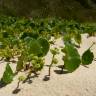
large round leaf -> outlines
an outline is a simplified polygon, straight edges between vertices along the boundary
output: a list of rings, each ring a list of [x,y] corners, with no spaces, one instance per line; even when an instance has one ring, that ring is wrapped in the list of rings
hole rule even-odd
[[[67,43],[65,45],[64,51],[65,50],[64,54],[65,53],[64,59],[64,63],[65,69],[66,69],[70,72],[72,72],[76,70],[79,66],[81,62],[79,53],[78,52],[76,49],[77,48],[73,48],[75,47],[71,44]]]
[[[43,51],[42,55],[45,56],[49,50],[50,45],[49,44],[47,40],[43,38],[39,38],[38,41],[42,49],[42,53]]]
[[[65,68],[66,69],[70,72],[72,72],[76,70],[79,66],[81,62],[80,59],[81,58],[75,57],[70,57],[72,58],[68,57],[70,58],[66,57],[64,58],[64,62],[65,66],[64,64]]]
[[[35,39],[31,39],[31,40],[28,45],[29,53],[31,53],[37,55],[42,55],[43,51],[42,52],[42,47],[39,42]]]
[[[37,40],[29,37],[30,38],[26,38],[25,42],[26,40],[27,49],[29,52],[30,53],[40,56],[45,56],[49,50],[49,44],[47,40],[43,38],[38,38]]]

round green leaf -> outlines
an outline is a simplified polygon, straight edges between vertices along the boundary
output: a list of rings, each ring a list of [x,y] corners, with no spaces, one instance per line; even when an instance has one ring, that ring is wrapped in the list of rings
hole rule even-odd
[[[43,54],[42,53],[42,47],[39,42],[35,39],[31,39],[29,43],[28,42],[27,47],[28,49],[30,54],[39,55]]]
[[[81,62],[79,53],[78,52],[76,49],[77,48],[73,48],[75,47],[71,44],[67,43],[65,45],[64,51],[65,49],[64,53],[65,53],[64,59],[64,63],[65,69],[66,69],[70,72],[72,72],[76,70],[79,66]]]
[[[92,53],[90,49],[89,49],[83,53],[82,58],[82,63],[83,65],[87,65],[91,64],[94,58],[94,56],[93,51]]]
[[[42,53],[43,51],[42,55],[45,56],[49,50],[50,45],[49,44],[47,40],[43,38],[40,38],[36,41],[38,41],[41,47]]]
[[[65,68],[66,69],[70,72],[72,72],[76,70],[79,66],[81,62],[80,59],[81,58],[75,57],[71,57],[70,59],[67,57],[64,58],[64,62],[65,66],[64,64]]]

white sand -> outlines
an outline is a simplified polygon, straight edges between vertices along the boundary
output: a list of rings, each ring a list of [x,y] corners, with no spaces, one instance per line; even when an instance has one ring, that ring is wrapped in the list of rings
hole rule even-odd
[[[49,81],[43,81],[44,76],[48,74],[48,67],[46,66],[44,66],[44,68],[41,72],[40,76],[37,78],[32,78],[32,83],[30,84],[26,83],[24,84],[20,84],[21,91],[17,94],[12,94],[12,92],[15,88],[17,85],[17,81],[16,77],[15,80],[10,84],[5,87],[1,88],[0,91],[0,96],[96,96],[96,64],[95,64],[96,62],[93,62],[92,64],[88,66],[90,68],[86,68],[82,66],[79,67],[75,72],[66,74],[57,74],[53,71],[55,70],[59,70],[59,68],[55,66],[53,67],[51,71],[52,71],[51,78]],[[96,39],[93,37],[87,39],[84,35],[82,39],[83,41],[81,45],[81,49],[80,47],[79,51],[81,55],[86,49],[86,48],[90,48],[89,47],[92,43],[94,40],[96,43]],[[1,63],[0,66],[0,77],[2,76],[4,69],[4,67],[7,65],[3,63]],[[46,64],[50,64],[51,60],[51,56],[50,51],[46,57]],[[92,51],[94,52],[96,58],[96,45],[92,47]],[[55,43],[60,46],[62,45],[62,41],[60,40],[59,40]],[[59,64],[63,65],[61,64],[63,63],[61,59],[59,59],[62,55],[60,55],[59,57],[58,55],[59,63]]]

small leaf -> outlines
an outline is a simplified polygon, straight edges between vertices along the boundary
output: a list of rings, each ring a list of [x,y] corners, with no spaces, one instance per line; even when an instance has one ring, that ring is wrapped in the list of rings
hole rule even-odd
[[[36,62],[36,60],[32,60],[32,65],[35,71],[39,71],[43,68],[44,64],[43,60],[39,58]]]
[[[19,76],[18,80],[20,81],[24,81],[25,79],[25,77],[23,76]]]
[[[9,64],[7,64],[6,69],[4,72],[3,76],[1,80],[3,83],[7,84],[12,82],[13,80],[14,75],[12,70]]]
[[[24,59],[22,55],[21,55],[18,60],[16,68],[16,71],[21,71],[23,68],[23,59]]]
[[[52,62],[55,64],[59,63],[58,62],[57,58],[53,58]]]
[[[77,43],[80,44],[81,42],[81,35],[82,34],[79,33],[75,34],[74,38]]]
[[[59,49],[57,48],[53,48],[55,49],[50,49],[50,52],[54,55],[59,54]]]
[[[94,56],[93,51],[92,53],[90,49],[89,49],[83,53],[82,58],[82,63],[83,65],[87,65],[91,64],[94,58]]]

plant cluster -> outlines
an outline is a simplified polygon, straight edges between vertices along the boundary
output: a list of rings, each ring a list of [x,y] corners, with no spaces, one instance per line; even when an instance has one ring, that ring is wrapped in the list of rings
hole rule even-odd
[[[59,62],[58,61],[55,56],[62,52],[64,53],[64,56],[62,58],[62,59],[64,62],[63,67],[62,65],[61,71],[65,70],[65,68],[68,72],[72,72],[74,71],[81,65],[85,66],[91,64],[94,59],[94,55],[90,48],[96,43],[91,44],[93,45],[92,46],[84,52],[82,56],[80,56],[78,52],[78,48],[80,48],[81,40],[81,34],[88,33],[89,36],[95,36],[96,34],[96,27],[93,23],[93,25],[80,23],[77,22],[72,20],[70,21],[54,18],[47,18],[43,19],[37,18],[28,19],[24,18],[0,16],[0,57],[3,61],[7,62],[6,68],[2,77],[1,80],[2,83],[7,84],[11,83],[15,75],[17,75],[18,72],[25,71],[28,73],[26,77],[25,78],[21,77],[23,76],[19,77],[19,81],[24,81],[29,78],[30,78],[31,74],[38,76],[38,71],[40,71],[43,69],[45,62],[45,57],[49,51],[49,49],[52,54],[52,61],[50,65],[49,66],[49,71],[48,76],[52,75],[51,74],[51,68],[53,64],[57,64]],[[50,46],[55,43],[52,40],[51,42],[51,37],[54,37],[55,39],[60,38],[62,38],[64,42],[64,46],[61,48],[56,48],[50,49]],[[13,72],[11,67],[10,66],[10,62],[14,63],[15,61],[16,67],[16,68],[15,72]],[[76,41],[74,42],[73,43],[73,38]]]

